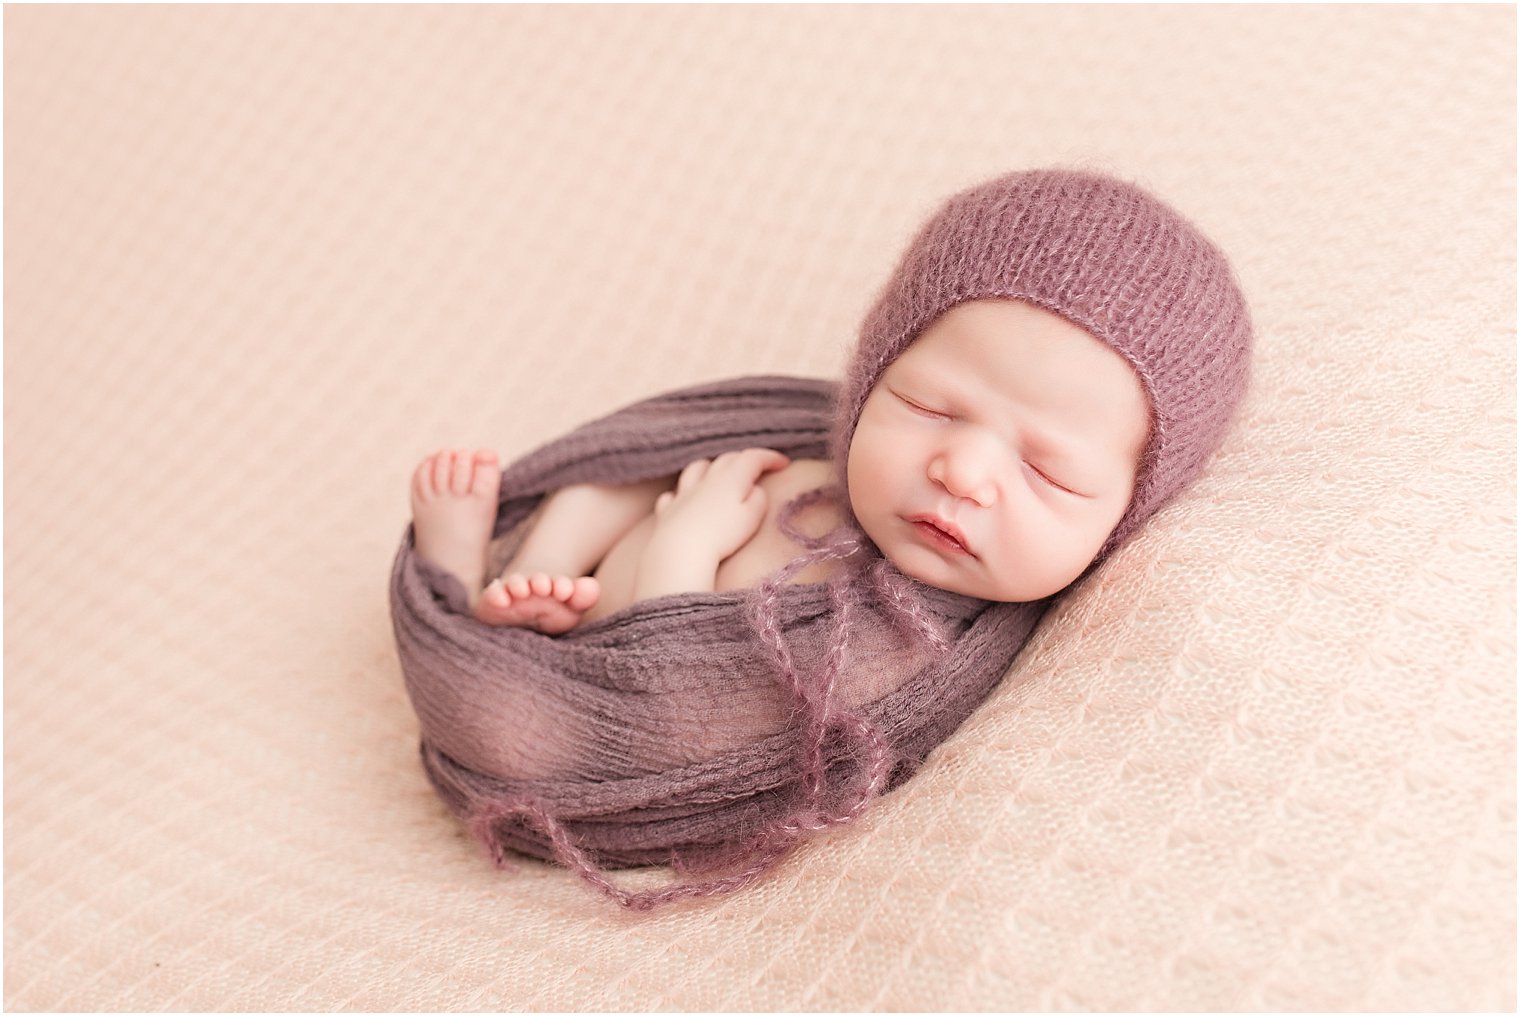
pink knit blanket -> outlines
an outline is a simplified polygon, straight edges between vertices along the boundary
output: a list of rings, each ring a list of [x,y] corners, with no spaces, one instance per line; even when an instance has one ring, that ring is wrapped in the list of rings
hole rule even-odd
[[[469,617],[461,584],[417,557],[409,528],[394,564],[391,587],[393,623],[407,689],[420,722],[422,764],[440,795],[502,862],[507,850],[563,862],[626,907],[644,908],[686,896],[726,893],[750,883],[808,833],[854,819],[878,794],[900,784],[983,701],[1008,668],[1048,603],[994,604],[930,588],[905,577],[875,552],[851,556],[848,570],[821,584],[788,584],[787,577],[817,560],[845,557],[864,537],[848,527],[808,543],[810,551],[756,588],[725,593],[684,593],[650,599],[557,636],[483,624]],[[629,482],[675,473],[691,460],[747,447],[771,447],[794,457],[825,457],[835,411],[833,382],[783,377],[750,377],[686,388],[636,403],[541,447],[504,469],[495,536],[511,539],[547,492],[577,482]],[[629,893],[608,878],[604,869],[660,863],[708,877],[649,892]],[[804,511],[807,495],[788,507]]]

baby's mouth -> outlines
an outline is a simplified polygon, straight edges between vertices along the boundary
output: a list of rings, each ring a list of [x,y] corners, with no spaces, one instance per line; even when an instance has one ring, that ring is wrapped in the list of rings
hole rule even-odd
[[[917,514],[906,519],[926,542],[953,553],[959,553],[974,557],[963,534],[952,524],[928,514]]]

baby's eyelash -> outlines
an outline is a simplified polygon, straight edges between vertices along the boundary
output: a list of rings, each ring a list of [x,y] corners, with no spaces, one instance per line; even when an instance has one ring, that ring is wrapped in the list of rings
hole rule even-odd
[[[923,415],[938,418],[949,418],[949,414],[926,407],[904,396],[900,393],[893,391],[893,394],[901,401],[911,409]]]
[[[1085,496],[1061,484],[1053,479],[1031,463],[1026,462],[1025,465],[1046,483],[1055,488],[1078,497],[1085,497]]]

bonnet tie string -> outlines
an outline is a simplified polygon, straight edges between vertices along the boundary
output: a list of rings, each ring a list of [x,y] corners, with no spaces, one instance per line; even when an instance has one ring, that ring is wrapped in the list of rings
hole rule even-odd
[[[803,494],[786,504],[779,517],[780,529],[807,550],[757,585],[751,603],[752,625],[775,660],[778,675],[795,700],[794,716],[798,722],[803,801],[786,818],[762,830],[728,856],[721,867],[744,866],[723,877],[634,892],[616,885],[576,842],[543,801],[528,796],[478,802],[468,823],[498,866],[507,864],[506,849],[497,831],[504,822],[523,822],[538,827],[549,840],[555,858],[600,892],[627,909],[644,911],[685,898],[725,895],[749,886],[788,853],[808,833],[853,822],[882,790],[891,769],[892,755],[888,742],[874,724],[852,710],[841,709],[834,700],[839,677],[847,663],[850,632],[861,592],[868,592],[891,614],[894,626],[940,650],[946,642],[925,615],[908,583],[881,559],[866,568],[857,563],[829,580],[832,615],[830,646],[818,669],[810,674],[796,664],[776,615],[782,588],[799,572],[826,561],[851,559],[865,545],[861,535],[842,525],[819,537],[810,537],[794,529],[795,514],[840,492],[837,488],[823,488]],[[847,754],[857,759],[855,787],[831,808],[825,800],[825,747],[832,730],[854,744]],[[676,854],[671,865],[680,874],[694,870]]]

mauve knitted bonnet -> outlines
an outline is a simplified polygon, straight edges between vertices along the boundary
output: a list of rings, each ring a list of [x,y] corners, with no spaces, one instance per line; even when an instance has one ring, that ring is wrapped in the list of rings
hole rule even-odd
[[[1063,316],[1118,352],[1137,373],[1151,405],[1152,425],[1131,503],[1097,557],[1104,557],[1199,472],[1220,441],[1247,385],[1252,332],[1247,305],[1224,255],[1187,220],[1144,190],[1112,177],[1076,170],[1034,170],[1007,174],[955,194],[917,233],[863,324],[858,345],[842,384],[831,454],[841,472],[861,409],[881,374],[934,319],[960,302],[986,298],[1018,298]]]
[[[1151,403],[1152,427],[1130,506],[1096,559],[1104,556],[1197,473],[1218,442],[1246,384],[1251,333],[1246,307],[1223,255],[1178,214],[1132,185],[1090,172],[1042,171],[1008,174],[956,195],[919,231],[861,327],[859,346],[841,383],[786,377],[739,378],[664,393],[594,420],[504,468],[494,537],[517,540],[547,493],[575,483],[624,483],[672,475],[693,460],[747,447],[773,447],[795,459],[831,457],[837,484],[793,499],[780,522],[807,551],[751,589],[660,596],[551,637],[527,629],[484,626],[472,618],[461,583],[418,556],[409,526],[392,569],[392,617],[403,674],[420,723],[422,764],[432,785],[501,863],[510,851],[561,861],[621,905],[640,909],[749,886],[808,834],[854,820],[875,797],[904,781],[995,689],[1050,602],[990,603],[913,582],[873,549],[849,512],[844,463],[863,404],[887,366],[940,314],[962,301],[985,298],[1024,299],[1061,315],[1118,351],[1135,370]],[[605,869],[664,863],[688,874],[728,871],[727,875],[635,892],[609,881]],[[840,500],[846,522],[825,537],[806,538],[790,525],[792,515],[825,498]],[[823,583],[791,583],[806,566],[833,559],[846,569]]]

